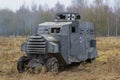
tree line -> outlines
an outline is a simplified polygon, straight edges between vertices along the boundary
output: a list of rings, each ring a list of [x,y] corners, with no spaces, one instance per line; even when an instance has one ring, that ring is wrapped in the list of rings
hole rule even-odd
[[[7,9],[0,9],[0,36],[6,36],[15,35],[13,36],[22,35],[31,35],[38,26],[38,24],[39,24],[46,21],[54,21],[54,17],[56,13],[61,12],[75,12],[80,13],[82,17],[81,21],[89,21],[93,23],[95,27],[95,32],[96,36],[119,36],[120,34],[120,0],[114,0],[114,4],[112,6],[109,1],[110,0],[93,0],[93,2],[91,3],[87,1],[89,0],[71,0],[71,5],[70,5],[66,7],[62,4],[58,2],[56,3],[54,8],[50,8],[46,5],[44,6],[38,5],[40,6],[36,6],[36,4],[32,4],[30,8],[25,5],[23,5],[18,9],[20,10],[15,11],[15,12],[11,10]]]

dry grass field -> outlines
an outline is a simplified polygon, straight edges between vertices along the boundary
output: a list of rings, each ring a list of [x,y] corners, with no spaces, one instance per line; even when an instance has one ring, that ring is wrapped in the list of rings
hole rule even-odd
[[[120,80],[120,38],[113,37],[101,38],[97,38],[97,44],[99,56],[92,64],[88,64],[84,63],[79,66],[75,67],[73,67],[65,68],[64,70],[60,71],[58,75],[54,75],[50,73],[42,74],[29,74],[25,73],[23,74],[19,74],[16,69],[16,65],[18,58],[22,55],[24,55],[24,53],[20,51],[20,45],[28,39],[24,37],[10,37],[8,38],[4,37],[0,37],[0,80]]]

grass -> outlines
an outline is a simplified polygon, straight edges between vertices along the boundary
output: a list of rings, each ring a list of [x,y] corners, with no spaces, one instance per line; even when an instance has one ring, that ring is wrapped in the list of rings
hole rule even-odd
[[[24,53],[20,51],[20,47],[22,43],[26,41],[28,39],[25,37],[0,37],[0,80],[120,80],[120,60],[120,37],[105,37],[97,38],[97,45],[99,56],[92,64],[88,64],[84,63],[79,66],[75,67],[66,68],[57,75],[54,75],[50,73],[42,74],[29,74],[25,73],[23,74],[19,74],[16,69],[16,65],[17,61],[20,56],[24,55]]]

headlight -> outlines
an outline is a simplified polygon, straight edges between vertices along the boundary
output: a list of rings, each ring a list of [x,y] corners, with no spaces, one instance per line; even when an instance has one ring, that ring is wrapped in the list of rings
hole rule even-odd
[[[26,52],[27,44],[25,43],[24,42],[21,46],[21,51],[22,51]]]

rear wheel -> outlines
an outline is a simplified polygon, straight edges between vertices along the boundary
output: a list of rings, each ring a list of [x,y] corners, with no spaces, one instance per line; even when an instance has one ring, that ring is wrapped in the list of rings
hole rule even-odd
[[[47,66],[48,71],[55,73],[55,74],[58,73],[59,65],[58,60],[54,57],[48,59],[46,64]]]
[[[29,60],[28,59],[26,56],[21,56],[23,57],[20,57],[17,63],[17,69],[19,73],[22,73],[26,71],[27,69],[27,65]]]
[[[87,58],[86,63],[91,63],[96,59],[94,58],[90,59],[88,59]]]

